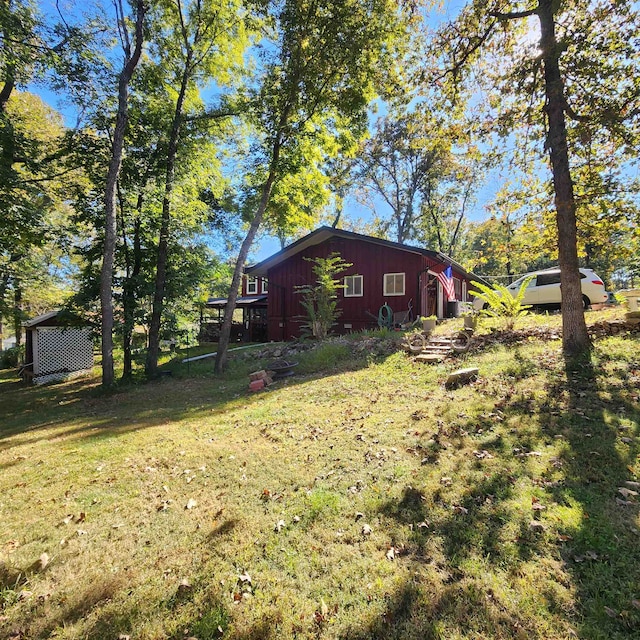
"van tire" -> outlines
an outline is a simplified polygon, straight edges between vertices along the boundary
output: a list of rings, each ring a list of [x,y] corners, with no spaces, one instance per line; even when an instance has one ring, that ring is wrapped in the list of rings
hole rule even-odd
[[[586,310],[590,307],[591,303],[590,299],[585,295],[582,296],[583,304],[583,309]]]

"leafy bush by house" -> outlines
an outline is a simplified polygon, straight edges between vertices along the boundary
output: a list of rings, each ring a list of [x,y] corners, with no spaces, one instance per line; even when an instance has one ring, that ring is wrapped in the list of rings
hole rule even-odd
[[[515,298],[509,289],[505,285],[495,284],[492,288],[477,281],[474,285],[477,289],[469,292],[487,302],[487,307],[481,311],[485,315],[496,318],[502,321],[505,329],[509,330],[513,329],[517,320],[522,317],[528,314],[531,305],[524,305],[522,304],[527,286],[528,286],[532,278],[526,278],[522,283]]]
[[[335,277],[353,265],[346,262],[337,253],[333,253],[326,258],[304,258],[313,264],[313,272],[317,278],[315,283],[296,287],[296,292],[303,296],[302,305],[307,313],[302,328],[305,335],[321,339],[326,339],[342,312],[338,309],[337,291],[345,286]]]

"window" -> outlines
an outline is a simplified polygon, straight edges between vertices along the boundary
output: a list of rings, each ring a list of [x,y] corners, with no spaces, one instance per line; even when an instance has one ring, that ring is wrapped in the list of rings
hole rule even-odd
[[[344,281],[344,297],[363,297],[363,275],[353,275],[351,276],[345,276]]]
[[[246,291],[247,295],[258,294],[258,281],[257,277],[253,276],[248,276],[247,279]]]
[[[384,274],[383,295],[386,296],[400,296],[405,294],[405,273],[390,273],[388,274]]]
[[[537,276],[537,286],[542,286],[560,283],[560,272],[551,272],[549,273],[539,273]],[[535,278],[534,281],[535,284]]]
[[[268,279],[264,278],[262,280],[262,293],[267,293],[268,291]]]
[[[460,279],[454,277],[453,279],[454,287],[455,299],[459,301],[463,301],[462,292],[462,284]]]

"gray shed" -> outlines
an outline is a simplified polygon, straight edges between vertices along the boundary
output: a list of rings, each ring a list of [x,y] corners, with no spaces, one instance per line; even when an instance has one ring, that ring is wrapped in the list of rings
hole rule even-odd
[[[78,325],[75,317],[71,323],[69,314],[56,310],[22,323],[26,330],[25,343],[25,364],[23,368],[25,375],[32,378],[34,383],[41,384],[69,379],[89,372],[93,366],[93,351],[92,332],[90,327]]]

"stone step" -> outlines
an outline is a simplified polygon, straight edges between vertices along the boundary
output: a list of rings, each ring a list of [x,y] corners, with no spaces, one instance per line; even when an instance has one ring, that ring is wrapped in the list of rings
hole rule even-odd
[[[415,358],[416,361],[425,362],[441,362],[444,358],[442,354],[426,353],[422,353]]]

